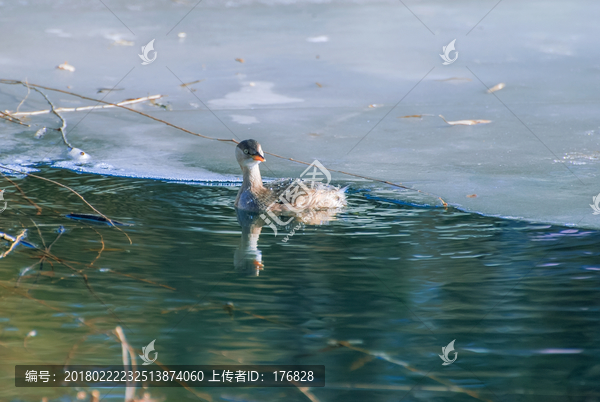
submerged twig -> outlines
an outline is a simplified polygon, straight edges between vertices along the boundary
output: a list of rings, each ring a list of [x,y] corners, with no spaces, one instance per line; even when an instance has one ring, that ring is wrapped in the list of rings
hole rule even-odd
[[[137,280],[143,282],[158,286],[174,291],[177,290],[177,289],[170,286],[155,282],[144,278],[140,278],[130,274],[127,274],[112,270],[109,271],[115,274],[123,276]]]
[[[59,234],[50,246],[44,249],[41,249],[34,245],[30,246],[43,254],[39,262],[43,262],[46,258],[57,262],[72,270],[74,272],[81,277],[86,287],[92,296],[101,303],[114,318],[117,322],[122,323],[122,320],[117,315],[98,295],[91,286],[87,275],[83,271],[83,269],[77,269],[70,264],[70,262],[60,258],[50,252],[50,249],[62,234],[62,231]],[[7,240],[14,242],[13,243],[8,251],[0,257],[1,259],[10,252],[20,241],[24,234],[23,232],[16,238],[1,232],[0,233],[0,238]],[[53,263],[49,261],[51,265]]]
[[[0,175],[10,183],[18,190],[25,200],[27,200],[31,205],[35,207],[37,211],[36,215],[40,215],[42,211],[42,208],[34,202],[28,197],[27,197],[25,193],[16,183],[1,172],[0,171]]]
[[[122,232],[128,239],[131,245],[132,243],[131,238],[121,229],[114,224],[112,220],[98,210],[93,206],[81,195],[73,189],[63,184],[53,180],[11,168],[7,166],[0,164],[0,168],[12,171],[32,177],[55,184],[68,190],[75,194],[78,197],[90,208],[109,222],[110,225],[114,227],[118,230]]]
[[[299,391],[303,393],[311,402],[320,402],[318,398],[310,391],[310,388],[301,386],[300,384],[294,381],[290,382],[295,385]]]
[[[91,267],[101,256],[101,255],[105,248],[105,245],[104,240],[102,234],[95,229],[96,228],[90,228],[94,231],[100,236],[101,248],[98,253],[96,257],[89,265]]]
[[[67,357],[63,365],[65,368],[69,364],[80,345],[84,343],[87,338],[92,335],[96,333],[95,332],[91,332],[87,334],[86,334],[82,337],[81,337],[79,341],[74,344],[73,345],[69,351],[67,355]]]
[[[446,386],[485,402],[492,402],[492,401],[479,395],[479,393],[456,385],[449,381],[442,379],[418,369],[401,360],[394,359],[387,355],[382,353],[376,353],[356,346],[346,341],[338,341],[337,345],[375,357],[382,359],[390,363],[401,366],[413,372],[427,377]]]

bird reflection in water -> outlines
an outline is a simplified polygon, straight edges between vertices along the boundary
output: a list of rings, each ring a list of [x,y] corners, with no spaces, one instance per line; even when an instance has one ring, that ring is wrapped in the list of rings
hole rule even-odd
[[[240,244],[234,254],[234,264],[235,270],[243,274],[251,276],[259,276],[260,271],[264,270],[265,266],[262,259],[262,253],[258,246],[258,242],[263,226],[269,227],[273,230],[274,238],[278,241],[285,243],[303,226],[310,225],[324,225],[336,219],[336,215],[341,209],[317,210],[307,211],[291,215],[279,215],[274,218],[271,213],[267,214],[236,209],[238,222],[242,228],[242,232]],[[286,226],[277,226],[274,222],[283,222],[287,224]]]

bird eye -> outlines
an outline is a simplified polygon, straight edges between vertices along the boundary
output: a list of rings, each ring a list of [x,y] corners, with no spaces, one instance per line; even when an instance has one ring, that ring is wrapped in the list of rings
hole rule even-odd
[[[249,153],[248,149],[244,149],[244,153],[247,154]]]

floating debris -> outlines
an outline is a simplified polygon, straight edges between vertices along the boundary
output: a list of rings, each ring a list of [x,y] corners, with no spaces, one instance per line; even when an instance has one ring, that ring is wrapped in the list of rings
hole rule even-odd
[[[41,139],[45,134],[47,130],[46,127],[43,127],[36,131],[36,132],[34,136],[35,139]]]
[[[375,108],[383,106],[383,104],[371,104],[367,107],[371,108]]]
[[[152,99],[151,101],[150,99],[151,104],[158,107],[162,108],[168,111],[172,110],[172,108],[170,104],[163,104],[159,103]]]
[[[180,38],[184,38],[188,35],[184,32],[181,32],[176,35]]]
[[[71,213],[64,216],[70,219],[77,220],[81,220],[94,222],[105,223],[110,225],[110,222],[105,218],[101,216],[97,215],[89,214]],[[134,226],[131,224],[123,223],[112,219],[113,224],[123,226]]]
[[[198,83],[204,81],[204,79],[199,79],[201,80],[198,80],[191,82],[178,85],[181,87],[184,87]]]
[[[487,90],[487,93],[492,93],[498,91],[502,89],[506,86],[505,83],[500,83]]]
[[[75,71],[75,67],[69,64],[65,60],[65,63],[59,65],[55,68],[68,71],[73,72]]]
[[[469,198],[475,198],[478,196],[475,194],[470,194],[465,197]]]
[[[123,46],[133,46],[134,44],[134,42],[133,41],[129,41],[121,39],[120,39],[113,42],[112,45]]]
[[[322,88],[324,86],[318,82],[315,82],[316,85],[320,88]]]
[[[491,122],[491,120],[466,120],[452,121],[448,121],[441,115],[439,115],[447,124],[452,125],[469,125],[467,126],[481,124],[486,124]]]
[[[244,63],[246,61],[242,58],[237,58],[234,60],[240,63]]]
[[[413,115],[399,116],[396,118],[422,118],[424,116],[434,116],[431,114],[421,114],[417,115]]]
[[[116,91],[121,91],[125,89],[123,88],[99,88],[97,91],[97,93],[109,92]]]

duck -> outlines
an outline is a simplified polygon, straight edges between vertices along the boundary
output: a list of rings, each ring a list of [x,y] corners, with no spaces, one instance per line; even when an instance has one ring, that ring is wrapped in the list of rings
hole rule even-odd
[[[238,209],[250,212],[257,212],[272,211],[276,213],[297,213],[316,210],[329,210],[342,208],[347,205],[345,193],[348,186],[341,188],[315,181],[307,181],[299,179],[279,179],[263,185],[259,164],[266,161],[261,145],[256,140],[248,139],[238,143],[234,152],[243,174],[243,181],[236,198],[234,206]]]

